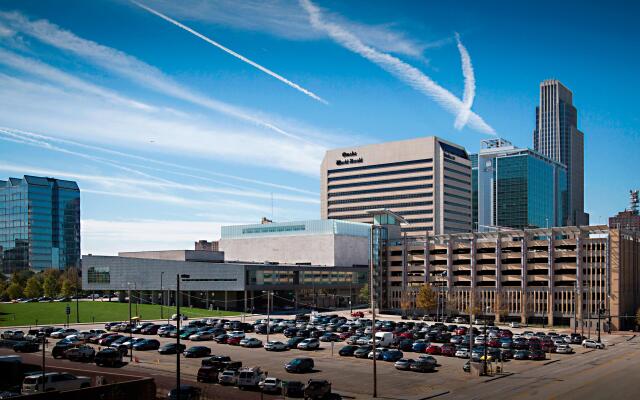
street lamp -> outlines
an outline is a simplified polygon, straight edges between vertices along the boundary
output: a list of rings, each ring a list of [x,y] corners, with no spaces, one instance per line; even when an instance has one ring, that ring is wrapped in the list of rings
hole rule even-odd
[[[181,279],[187,279],[191,276],[187,274],[176,274],[176,301],[177,323],[176,330],[177,328],[176,341],[176,384],[177,382],[176,391],[176,398],[179,399],[181,398],[180,377],[180,325],[181,320],[180,307],[180,283]]]
[[[130,362],[133,362],[133,354],[132,335],[132,328],[133,330],[132,321],[132,315],[131,294],[131,287],[130,289],[131,283],[127,282],[128,289],[129,307],[129,331],[130,335],[129,339],[130,351]],[[136,285],[134,281],[134,288],[136,288]]]
[[[267,321],[266,334],[266,338],[267,344],[269,341],[270,321],[270,299],[272,295],[272,291],[263,291],[263,293],[266,292],[267,296]]]
[[[490,307],[487,306],[485,309],[484,322],[484,350],[483,371],[483,375],[486,376],[487,374],[487,359],[488,355],[487,346],[487,315],[490,311]]]

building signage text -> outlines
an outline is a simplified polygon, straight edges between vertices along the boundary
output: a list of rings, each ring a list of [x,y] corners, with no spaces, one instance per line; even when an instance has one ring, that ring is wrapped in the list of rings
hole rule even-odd
[[[359,154],[355,151],[351,151],[349,152],[342,152],[342,155],[343,159],[336,160],[336,165],[341,166],[341,165],[345,165],[363,163],[363,159],[362,157],[356,158]]]

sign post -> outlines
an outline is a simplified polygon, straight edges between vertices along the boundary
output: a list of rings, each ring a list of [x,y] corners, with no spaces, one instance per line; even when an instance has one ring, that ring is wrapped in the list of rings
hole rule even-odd
[[[69,318],[71,311],[71,309],[69,305],[67,305],[65,309],[66,316],[66,320],[67,328],[69,325]]]

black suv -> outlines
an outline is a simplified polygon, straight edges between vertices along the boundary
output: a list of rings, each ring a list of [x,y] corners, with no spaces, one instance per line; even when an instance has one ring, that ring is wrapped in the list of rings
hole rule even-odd
[[[324,380],[309,380],[304,390],[304,399],[323,399],[328,397],[331,393],[331,382]]]
[[[114,367],[122,364],[122,353],[118,349],[114,348],[105,348],[96,353],[94,360],[95,364],[99,366],[109,366]]]
[[[302,373],[309,372],[313,371],[314,365],[314,360],[311,358],[295,358],[285,365],[285,371],[292,373]]]

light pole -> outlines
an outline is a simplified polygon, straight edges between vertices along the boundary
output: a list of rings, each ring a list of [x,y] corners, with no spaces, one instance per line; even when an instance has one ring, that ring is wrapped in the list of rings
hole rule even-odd
[[[160,310],[160,318],[162,321],[163,317],[163,305],[164,301],[163,282],[163,277],[164,271],[161,271],[160,288],[161,293]]]
[[[598,342],[602,341],[601,340],[601,315],[603,314],[604,310],[601,303],[601,305],[598,309],[598,326],[597,324],[598,332]]]
[[[186,274],[176,274],[176,304],[177,320],[176,349],[176,384],[177,382],[176,391],[176,398],[179,399],[181,398],[180,377],[180,324],[181,320],[180,309],[180,283],[181,279],[186,278],[190,278],[190,275]]]
[[[371,239],[370,272],[370,300],[372,312],[372,327],[371,331],[372,333],[373,355],[373,398],[377,398],[377,373],[376,356],[377,358],[376,349],[376,314],[375,309],[376,307],[374,293],[374,247],[375,232],[376,228],[372,224],[371,229]]]
[[[131,347],[129,352],[130,356],[130,362],[133,362],[133,354],[132,335],[132,328],[133,330],[132,321],[132,315],[131,294],[131,287],[130,289],[131,283],[127,282],[128,287],[129,307],[129,344]]]
[[[45,356],[45,355],[46,334],[42,332],[42,386],[43,384],[42,390],[43,394],[46,390],[45,385],[46,385],[45,364],[46,357]]]
[[[578,334],[577,333],[577,299],[578,295],[577,282],[575,282],[574,285],[574,303],[573,307],[574,315],[574,335]]]
[[[270,291],[266,291],[267,297],[267,319],[266,334],[266,338],[267,344],[269,341],[270,321],[270,300],[272,292]]]
[[[79,274],[80,273],[76,274],[75,294],[76,300],[76,322],[79,323],[80,323],[79,312],[79,304],[78,287],[80,283],[79,278]]]

